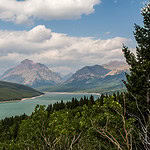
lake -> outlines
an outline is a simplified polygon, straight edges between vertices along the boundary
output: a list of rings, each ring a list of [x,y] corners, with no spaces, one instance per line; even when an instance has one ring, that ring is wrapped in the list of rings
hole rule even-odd
[[[0,119],[4,119],[5,117],[9,117],[19,115],[21,115],[25,113],[28,115],[30,115],[34,110],[35,106],[39,104],[40,105],[46,105],[53,104],[62,100],[65,102],[70,101],[71,101],[73,97],[79,99],[85,95],[86,97],[90,97],[91,93],[71,93],[53,92],[48,92],[43,95],[39,97],[38,97],[27,99],[20,101],[8,102],[4,103],[0,103]],[[101,95],[97,94],[94,94],[93,92],[92,96],[93,95],[95,99],[99,97]]]

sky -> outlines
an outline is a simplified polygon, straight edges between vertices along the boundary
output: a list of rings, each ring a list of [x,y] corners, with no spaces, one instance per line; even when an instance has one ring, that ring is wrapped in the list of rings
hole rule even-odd
[[[0,74],[2,74],[8,69],[15,66],[25,59],[30,59],[36,62],[42,63],[46,65],[51,69],[62,74],[68,74],[88,65],[103,64],[116,60],[124,60],[122,49],[122,43],[127,46],[133,51],[135,50],[136,42],[133,35],[134,27],[134,23],[142,25],[143,19],[140,13],[146,2],[145,0],[56,0],[0,0]]]

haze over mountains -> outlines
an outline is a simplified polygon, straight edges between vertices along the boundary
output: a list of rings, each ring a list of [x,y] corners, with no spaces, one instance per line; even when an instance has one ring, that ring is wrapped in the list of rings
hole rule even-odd
[[[96,90],[94,89],[100,89],[101,87],[106,88],[111,88],[115,86],[121,87],[120,86],[125,78],[125,76],[124,72],[128,70],[129,68],[126,63],[125,63],[121,61],[113,61],[107,64],[102,65],[86,66],[78,70],[73,74],[69,74],[63,78],[59,74],[59,73],[54,72],[51,70],[46,66],[44,64],[36,63],[31,60],[25,59],[27,60],[22,61],[20,64],[15,67],[8,70],[0,77],[0,80],[5,81],[13,82],[14,83],[18,83],[30,86],[41,90],[52,91],[70,92],[75,91],[82,91],[86,90],[87,91],[90,89],[94,91]]]
[[[113,62],[111,62],[111,66],[105,65],[104,66],[98,65],[90,66],[86,66],[80,69],[74,74],[73,74],[71,78],[70,78],[62,84],[61,85],[57,85],[54,87],[50,87],[44,90],[48,91],[67,92],[80,92],[78,91],[87,92],[98,92],[100,93],[109,92],[113,90],[116,91],[120,89],[124,89],[124,85],[122,81],[122,80],[126,80],[125,74],[126,68],[126,67],[123,67],[124,63],[117,62],[121,64],[119,66],[119,64],[115,67],[116,61],[113,65]],[[112,66],[114,69],[111,70],[111,68]],[[109,67],[110,69],[106,69]],[[125,68],[125,70],[123,69]]]
[[[40,86],[47,85],[54,85],[62,82],[62,80],[60,76],[56,73],[52,71],[46,66],[42,64],[38,63],[35,63],[31,60],[25,59],[27,60],[22,61],[20,64],[15,67],[8,70],[0,77],[1,80],[6,81],[12,82],[14,83],[18,83],[31,86],[32,87],[36,88]]]
[[[79,70],[74,74],[73,73],[72,77],[65,82],[66,83],[74,82],[75,80],[75,82],[79,81],[92,79],[97,78],[101,78],[105,76],[105,75],[111,71],[112,70],[106,69],[102,66],[98,65],[93,65],[95,66],[88,66],[84,67]]]

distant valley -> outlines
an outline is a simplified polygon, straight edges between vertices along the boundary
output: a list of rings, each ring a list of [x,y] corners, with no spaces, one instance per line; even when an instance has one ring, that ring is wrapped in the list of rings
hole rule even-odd
[[[5,81],[22,84],[27,85],[33,88],[35,88],[42,91],[65,92],[80,92],[78,91],[87,92],[97,92],[101,93],[106,92],[116,91],[120,89],[124,89],[124,84],[123,86],[122,80],[126,80],[125,76],[125,72],[129,71],[129,66],[125,63],[121,61],[112,61],[107,64],[102,65],[86,66],[78,70],[73,74],[71,73],[63,77],[58,73],[54,72],[45,65],[40,63],[36,63],[31,60],[25,59],[27,60],[22,61],[20,64],[15,67],[8,70],[0,77],[0,80]]]

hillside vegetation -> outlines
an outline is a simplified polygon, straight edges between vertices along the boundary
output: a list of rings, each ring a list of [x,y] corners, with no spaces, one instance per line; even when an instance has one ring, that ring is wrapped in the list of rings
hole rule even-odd
[[[7,82],[1,81],[0,82],[0,101],[18,100],[22,99],[23,98],[28,98],[41,95],[42,93],[35,90],[29,87],[22,85],[14,83]]]
[[[59,103],[55,103],[54,105],[50,105],[46,108],[43,106],[37,106],[31,116],[24,115],[19,117],[6,118],[0,121],[0,134],[2,135],[0,138],[0,149],[6,149],[25,150],[25,149],[34,150],[96,150],[101,149],[106,150],[116,150],[118,146],[114,144],[115,142],[112,137],[114,136],[119,145],[121,149],[119,150],[127,150],[128,145],[130,148],[132,143],[135,149],[135,144],[130,142],[130,136],[135,141],[137,133],[133,134],[136,128],[134,125],[135,120],[131,117],[128,118],[128,120],[125,120],[123,104],[123,94],[119,94],[112,96],[103,95],[95,101],[93,95],[89,98],[85,97],[80,99],[79,101],[74,97],[71,102],[63,103],[63,101]],[[114,143],[108,142],[110,137]],[[129,143],[125,143],[124,140],[129,140]],[[126,134],[126,131],[130,133]],[[126,123],[126,127],[124,126]]]
[[[122,50],[126,59],[126,61],[130,67],[130,74],[126,74],[126,80],[123,81],[128,91],[120,93],[114,93],[113,95],[103,94],[95,101],[93,95],[89,98],[85,97],[78,100],[74,97],[71,102],[65,103],[61,101],[47,107],[38,105],[30,116],[23,115],[4,119],[0,121],[0,149],[4,150],[8,149],[9,150],[150,150],[150,1],[142,11],[144,22],[144,26],[142,27],[135,25],[135,31],[134,35],[138,45],[136,48],[136,55],[129,50],[125,45]]]

